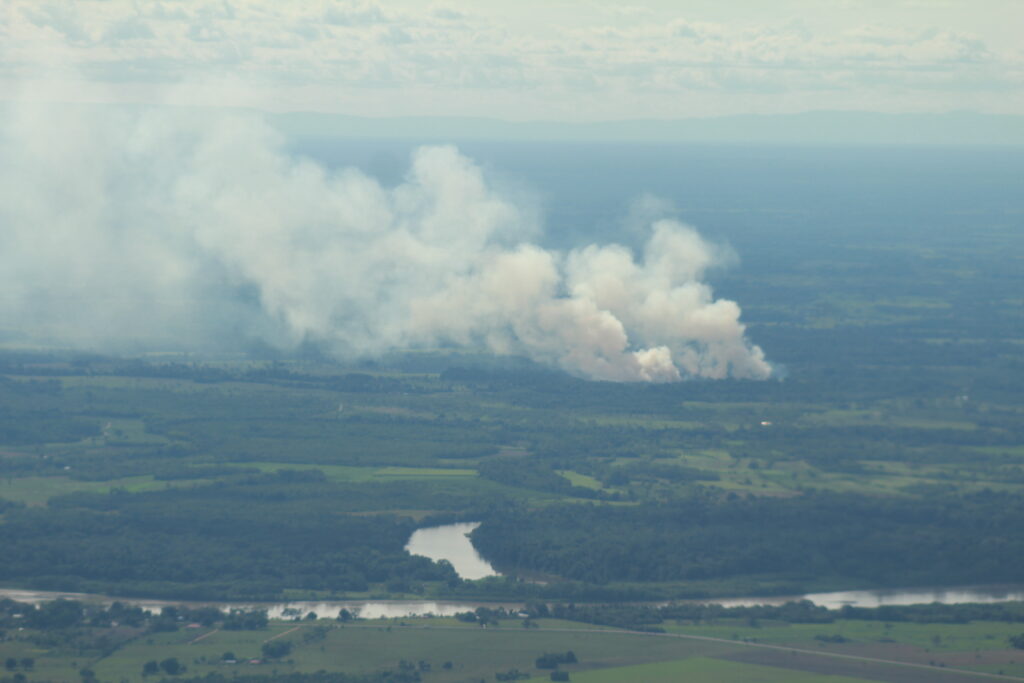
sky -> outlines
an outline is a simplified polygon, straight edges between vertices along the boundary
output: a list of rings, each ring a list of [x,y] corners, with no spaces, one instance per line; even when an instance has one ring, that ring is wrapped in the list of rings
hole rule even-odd
[[[311,111],[363,116],[475,116],[517,121],[602,121],[793,113],[826,110],[913,113],[971,112],[1024,115],[1024,44],[1018,38],[1024,22],[1024,0],[783,0],[683,1],[555,0],[411,2],[239,0],[3,0],[0,9],[0,98],[92,102],[170,103],[209,106],[243,106],[268,111]]]
[[[579,244],[563,252],[537,246],[543,222],[531,193],[512,190],[454,147],[427,145],[413,150],[404,180],[391,187],[351,166],[330,167],[288,151],[284,121],[302,126],[323,116],[267,116],[260,112],[320,112],[363,122],[405,125],[422,138],[424,116],[443,117],[446,142],[472,127],[464,116],[511,122],[488,128],[607,130],[616,121],[655,132],[682,119],[709,117],[747,128],[745,115],[823,112],[1024,114],[1022,51],[1017,36],[1024,0],[950,1],[789,0],[748,2],[466,1],[376,3],[364,0],[0,0],[0,167],[0,340],[97,349],[241,348],[255,340],[285,349],[311,341],[340,358],[378,356],[393,350],[451,345],[525,356],[584,377],[618,381],[676,381],[688,378],[770,378],[775,368],[747,332],[738,302],[716,296],[704,273],[732,260],[658,200],[644,210],[636,249],[614,243]],[[65,103],[123,103],[189,106],[75,107]],[[841,138],[857,117],[829,114]],[[804,141],[815,116],[792,116]],[[1019,128],[1021,118],[969,116],[970,121],[997,119]]]

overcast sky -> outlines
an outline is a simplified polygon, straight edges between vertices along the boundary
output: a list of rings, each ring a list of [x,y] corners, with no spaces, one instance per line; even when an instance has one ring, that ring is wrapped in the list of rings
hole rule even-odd
[[[1024,115],[1024,0],[678,0],[553,0],[409,2],[242,0],[54,0],[2,0],[0,20],[0,97],[252,106],[273,111],[320,111],[369,116],[425,115],[482,116],[505,119],[581,121],[837,110],[889,112],[945,112],[957,110]]]

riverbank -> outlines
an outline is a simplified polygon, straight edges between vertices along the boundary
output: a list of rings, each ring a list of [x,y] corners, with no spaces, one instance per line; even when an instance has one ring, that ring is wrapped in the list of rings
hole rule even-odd
[[[354,617],[372,619],[430,616],[448,617],[482,607],[493,609],[501,608],[513,612],[525,606],[523,602],[507,601],[386,600],[303,600],[260,602],[252,601],[225,602],[209,601],[165,600],[83,593],[0,588],[0,598],[35,604],[60,599],[109,604],[117,601],[153,612],[168,606],[185,606],[189,607],[212,606],[226,612],[230,610],[266,610],[271,619],[303,618],[311,612],[321,617],[334,617],[345,609]],[[936,603],[949,605],[979,603],[987,604],[1024,600],[1024,585],[942,587],[828,592],[781,596],[753,596],[674,601],[693,604],[718,604],[728,607],[763,605],[781,605],[789,602],[805,600],[829,609],[837,609],[846,606],[871,608],[889,605],[899,606]],[[670,602],[650,602],[640,604],[663,605]]]

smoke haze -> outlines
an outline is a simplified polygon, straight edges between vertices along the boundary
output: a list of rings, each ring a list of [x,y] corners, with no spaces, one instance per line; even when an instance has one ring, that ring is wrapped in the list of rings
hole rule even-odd
[[[637,254],[622,245],[589,245],[562,254],[534,245],[539,223],[530,207],[495,189],[474,162],[449,145],[415,149],[404,181],[390,188],[355,168],[333,169],[286,153],[283,138],[257,117],[166,108],[138,111],[110,108],[68,108],[20,105],[4,116],[0,146],[0,332],[9,339],[85,348],[180,348],[256,337],[283,349],[308,341],[340,357],[375,356],[391,350],[455,345],[526,356],[588,378],[618,381],[673,381],[694,377],[767,378],[772,372],[760,348],[748,342],[736,302],[715,298],[703,275],[721,254],[690,227],[666,218],[645,220],[646,246]]]

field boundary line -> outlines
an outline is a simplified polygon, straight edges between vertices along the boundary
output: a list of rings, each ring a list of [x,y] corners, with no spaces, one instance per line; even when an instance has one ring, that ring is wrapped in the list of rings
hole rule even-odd
[[[595,633],[684,639],[760,648],[800,654],[844,659],[869,663],[891,665],[915,668],[931,671],[976,676],[999,680],[1024,681],[1021,677],[940,666],[895,660],[881,659],[857,655],[809,650],[801,648],[688,634],[651,632],[609,628],[583,629],[537,627],[533,632],[555,632],[589,634]],[[391,627],[408,629],[461,630],[475,630],[468,627],[394,624],[384,625],[366,625],[346,624],[343,628],[381,629]],[[522,629],[507,627],[486,627],[478,630],[493,631],[507,631],[522,632]]]
[[[722,643],[730,643],[807,655],[823,656],[879,664],[885,664],[923,669],[934,671],[948,672],[1006,680],[1020,681],[1024,679],[1014,676],[973,671],[964,669],[901,661],[867,657],[862,655],[855,655],[831,652],[825,652],[798,648],[745,641],[735,641],[727,639],[685,634],[663,633],[652,633],[648,635],[700,640]],[[638,631],[628,631],[640,635],[646,634]]]
[[[188,644],[193,644],[197,643],[210,636],[220,631],[219,627],[214,629],[191,640]]]
[[[286,635],[302,628],[302,626],[300,625],[287,630],[273,636],[263,641],[263,644],[268,643],[278,638],[282,637]]]

